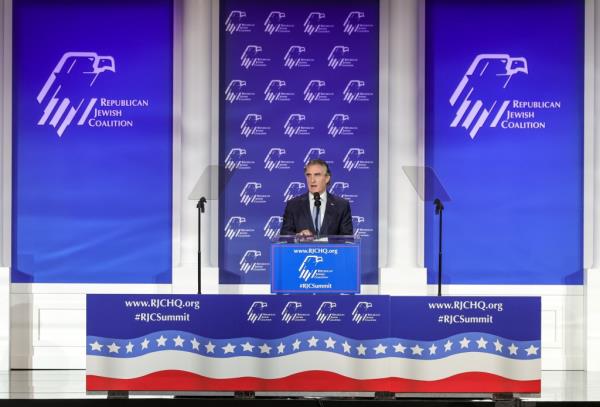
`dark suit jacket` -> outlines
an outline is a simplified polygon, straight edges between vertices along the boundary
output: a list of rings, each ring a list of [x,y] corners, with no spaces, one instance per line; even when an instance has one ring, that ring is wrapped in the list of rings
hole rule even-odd
[[[346,200],[328,193],[325,214],[319,235],[323,236],[336,235],[353,235],[352,217],[349,202]],[[280,235],[293,235],[305,229],[309,229],[313,234],[317,234],[315,230],[312,217],[310,211],[310,202],[307,192],[288,201],[285,209],[281,231]]]

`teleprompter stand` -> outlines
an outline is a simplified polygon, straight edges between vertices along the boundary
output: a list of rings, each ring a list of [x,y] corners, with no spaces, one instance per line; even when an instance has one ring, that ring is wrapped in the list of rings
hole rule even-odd
[[[437,276],[438,296],[442,295],[441,291],[442,287],[442,233],[444,202],[449,202],[450,198],[444,187],[432,168],[428,167],[414,166],[404,166],[403,170],[421,200],[427,202],[433,202],[435,206],[435,214],[439,216],[438,247],[438,271]]]
[[[198,179],[192,190],[188,196],[188,200],[197,201],[197,238],[198,242],[197,261],[197,293],[201,294],[202,257],[201,253],[202,249],[201,243],[202,219],[202,214],[205,213],[207,201],[216,200],[220,197],[220,193],[227,184],[231,178],[231,171],[228,171],[225,167],[216,165],[209,165],[204,170]]]
[[[198,211],[198,223],[197,238],[198,242],[197,261],[197,290],[198,294],[201,294],[201,270],[202,266],[201,259],[201,221],[202,215],[205,211],[205,205],[207,201],[203,195],[198,201],[197,207]]]

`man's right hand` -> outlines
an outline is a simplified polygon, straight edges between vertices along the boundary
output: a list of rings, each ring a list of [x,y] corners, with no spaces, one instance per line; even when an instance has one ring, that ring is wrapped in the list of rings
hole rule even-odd
[[[301,237],[312,237],[313,235],[313,233],[308,229],[304,229],[296,234],[296,236]]]

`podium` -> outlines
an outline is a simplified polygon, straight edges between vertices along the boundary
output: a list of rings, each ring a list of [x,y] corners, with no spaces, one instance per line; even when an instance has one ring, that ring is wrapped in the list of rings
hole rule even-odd
[[[317,239],[309,238],[299,238],[295,236],[281,236],[274,240],[271,246],[271,293],[360,293],[360,240],[352,236],[330,236]]]

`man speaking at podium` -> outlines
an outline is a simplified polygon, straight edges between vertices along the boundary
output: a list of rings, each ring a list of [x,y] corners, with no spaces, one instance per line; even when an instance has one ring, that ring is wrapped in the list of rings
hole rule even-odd
[[[341,235],[353,235],[352,217],[349,202],[342,198],[327,193],[326,188],[331,178],[331,173],[328,164],[322,159],[313,159],[308,162],[304,169],[308,193],[303,194],[288,201],[285,209],[281,231],[280,235],[296,235],[300,237],[311,237]]]

